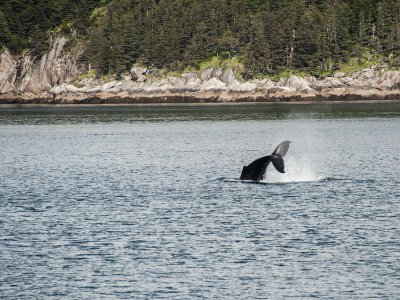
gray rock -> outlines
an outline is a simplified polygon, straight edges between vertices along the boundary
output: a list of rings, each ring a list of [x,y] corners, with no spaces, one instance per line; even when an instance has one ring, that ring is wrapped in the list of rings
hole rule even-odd
[[[233,80],[228,86],[228,91],[230,91],[234,92],[238,90],[239,88],[240,90],[240,87],[241,83],[239,81],[235,80]]]
[[[214,69],[215,68],[209,68],[211,69],[207,69],[202,72],[200,76],[202,81],[206,81],[211,79],[213,77]]]
[[[334,74],[333,77],[336,78],[341,78],[345,77],[345,74],[342,72],[338,72]]]
[[[155,75],[158,71],[158,70],[157,68],[153,68],[151,69],[147,69],[147,71],[143,74],[146,76],[151,76]]]
[[[273,93],[291,93],[297,91],[293,88],[292,88],[281,86],[275,86],[270,88],[269,87],[268,92]]]
[[[324,79],[316,82],[315,87],[313,86],[315,88],[331,88],[340,87],[344,86],[344,84],[340,79],[333,77],[328,77]]]
[[[49,92],[53,94],[59,94],[66,93],[67,91],[66,87],[65,89],[65,84],[61,84],[63,85],[53,87]]]
[[[144,87],[143,91],[147,94],[159,94],[167,92],[170,87],[171,89],[171,86],[166,84],[164,85],[159,86],[155,86],[153,85]]]
[[[343,87],[339,87],[341,88],[332,88],[326,89],[322,91],[323,94],[332,95],[344,95],[346,93],[347,89]]]
[[[186,91],[191,92],[189,91],[195,92],[200,90],[201,80],[198,78],[190,78],[186,83],[185,87]]]
[[[389,90],[393,88],[393,82],[390,80],[384,80],[378,83],[373,86],[384,90]]]
[[[195,73],[185,73],[179,78],[173,77],[169,78],[171,85],[168,90],[173,93],[195,92],[199,91],[200,89],[201,81]]]
[[[174,93],[178,93],[186,91],[185,90],[186,85],[186,81],[184,77],[183,79],[182,77],[180,78],[170,78],[171,83],[172,83],[170,87],[169,86],[169,91],[170,91]]]
[[[144,85],[142,83],[132,82],[134,83],[130,85],[125,88],[125,91],[129,93],[140,93],[144,91]]]
[[[49,91],[52,87],[48,82],[44,82],[43,84],[42,82],[41,88],[38,90],[43,91]]]
[[[78,89],[77,93],[78,92],[87,93],[89,94],[94,93],[99,93],[103,92],[103,88],[100,86],[94,86],[96,87],[86,88],[82,88]]]
[[[95,87],[95,86],[99,85],[98,81],[91,77],[86,77],[88,78],[85,78],[79,81],[78,83],[84,87],[89,88]]]
[[[215,78],[211,78],[211,79],[207,81],[202,83],[200,87],[200,90],[205,91],[222,91],[226,90],[226,84],[223,82]]]
[[[81,90],[75,86],[70,84],[66,84],[68,85],[65,85],[65,88],[68,93],[75,94],[81,92]]]
[[[221,81],[229,85],[230,84],[235,80],[234,73],[232,69],[231,68],[227,68],[223,73],[220,79],[221,79]]]
[[[371,68],[367,68],[369,69],[366,69],[361,72],[360,71],[360,76],[356,78],[362,81],[370,81],[370,82],[375,79],[376,75],[375,69]]]
[[[210,80],[210,79],[218,77],[222,75],[222,70],[220,69],[214,68],[210,68],[205,70],[201,73],[200,77],[203,82],[206,81]]]
[[[130,71],[132,81],[143,82],[147,81],[146,80],[146,74],[148,71],[148,69],[143,67],[132,67]]]
[[[254,83],[249,82],[241,83],[235,80],[228,86],[228,90],[231,92],[236,92],[240,93],[245,92],[251,92],[255,91],[258,87],[258,85]]]
[[[387,71],[382,74],[378,81],[380,87],[383,89],[389,90],[394,89],[399,89],[400,87],[400,71]]]
[[[220,69],[216,69],[214,75],[214,77],[218,77],[222,76],[222,70]]]
[[[7,93],[16,89],[15,84],[14,84],[16,80],[16,69],[17,61],[16,61],[8,50],[9,49],[4,49],[4,52],[0,54],[0,93]]]
[[[305,79],[298,76],[291,76],[288,78],[281,78],[276,85],[278,87],[284,87],[296,90],[297,91],[306,91],[311,90],[311,89],[308,82]]]
[[[29,92],[36,93],[42,91],[49,91],[53,87],[72,81],[78,74],[82,72],[82,68],[78,64],[78,57],[83,53],[83,48],[74,49],[74,52],[64,52],[63,50],[67,42],[67,38],[60,36],[52,37],[50,51],[46,53],[38,60],[29,53],[25,53],[19,58],[13,58],[7,49],[1,54],[0,71],[0,90],[5,90],[1,87],[7,85],[8,87],[13,86],[21,93],[25,93]],[[16,71],[18,68],[18,77]]]
[[[2,83],[0,87],[0,94],[4,94],[11,93],[15,92],[15,86],[11,84],[7,81],[6,81]]]
[[[355,79],[350,82],[348,82],[349,87],[353,87],[361,89],[367,89],[371,88],[371,84],[368,82],[370,81],[364,80]]]
[[[271,89],[275,87],[276,83],[270,79],[268,78],[264,78],[266,79],[259,80],[257,86],[258,84],[257,90],[262,91],[267,91],[267,92]],[[253,83],[257,84],[256,83],[255,80]]]
[[[122,82],[114,81],[110,81],[112,82],[108,82],[102,85],[101,88],[102,91],[106,91],[115,87],[117,84],[120,85],[122,84]]]
[[[339,82],[343,83],[342,84],[341,86],[347,86],[351,85],[351,83],[353,80],[354,79],[350,76],[346,76],[348,77],[345,77],[339,80]],[[340,87],[339,85],[338,87]]]
[[[318,85],[318,79],[314,76],[308,76],[304,78],[307,82],[310,87],[313,88]]]
[[[199,77],[197,73],[193,72],[189,72],[182,74],[182,78],[187,81],[194,80],[200,79],[199,78]]]

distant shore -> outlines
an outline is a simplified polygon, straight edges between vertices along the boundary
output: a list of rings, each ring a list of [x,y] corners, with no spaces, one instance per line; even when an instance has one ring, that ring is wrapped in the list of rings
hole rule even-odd
[[[165,73],[161,70],[135,66],[125,73],[118,76],[98,77],[77,64],[78,57],[64,57],[62,50],[68,40],[59,36],[55,41],[49,54],[42,57],[40,64],[29,55],[23,59],[15,57],[7,50],[0,55],[0,104],[138,104],[221,103],[276,103],[342,101],[362,101],[369,100],[377,101],[388,100],[400,100],[400,70],[391,68],[385,64],[377,64],[357,71],[345,72],[338,72],[322,77],[290,74],[277,78],[265,76],[253,78],[242,78],[241,72],[231,67],[211,67],[183,73]]]
[[[15,104],[63,104],[67,105],[72,104],[111,104],[185,104],[218,103],[222,104],[233,103],[313,103],[336,102],[387,102],[400,101],[400,90],[384,91],[363,91],[365,90],[347,92],[330,90],[319,93],[243,93],[209,92],[203,93],[184,93],[144,94],[114,93],[74,94],[54,95],[47,93],[38,94],[6,95],[0,95],[0,105]]]
[[[381,62],[362,68],[358,65],[349,70],[339,70],[325,76],[302,75],[290,72],[281,76],[272,76],[260,75],[253,78],[243,78],[243,72],[236,66],[211,66],[181,73],[167,72],[158,69],[135,65],[128,71],[120,75],[97,76],[95,71],[79,63],[79,53],[69,54],[63,50],[68,41],[67,37],[57,36],[52,42],[51,50],[39,60],[28,53],[20,57],[14,56],[6,48],[0,55],[0,104],[126,104],[233,103],[301,103],[335,101],[363,101],[367,100],[380,101],[400,100],[400,70]]]

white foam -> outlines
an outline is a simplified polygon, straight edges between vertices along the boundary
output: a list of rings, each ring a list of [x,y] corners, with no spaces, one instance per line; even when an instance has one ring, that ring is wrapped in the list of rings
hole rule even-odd
[[[272,164],[268,167],[264,181],[268,183],[277,183],[300,182],[310,182],[321,181],[327,177],[317,175],[311,166],[311,163],[306,159],[296,159],[292,157],[285,157],[285,173],[282,174],[275,170],[274,166]]]

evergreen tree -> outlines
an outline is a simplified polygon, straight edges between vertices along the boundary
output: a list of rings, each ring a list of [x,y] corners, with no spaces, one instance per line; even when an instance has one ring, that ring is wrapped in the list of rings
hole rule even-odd
[[[400,42],[400,1],[396,0],[384,0],[379,4],[378,9],[377,32],[377,36],[381,49],[384,53],[392,55],[399,54]]]
[[[0,53],[2,49],[1,48],[7,46],[12,47],[12,35],[8,26],[8,24],[7,20],[1,10],[0,12]]]
[[[265,25],[265,18],[268,18],[265,13],[261,13],[252,19],[251,26],[251,33],[250,41],[246,50],[245,62],[245,66],[249,73],[249,75],[262,74],[266,74],[270,73],[274,69],[272,57],[272,50],[270,45],[268,41],[268,36],[266,30],[268,29]]]
[[[0,46],[5,46],[15,53],[20,53],[26,49],[38,57],[47,50],[49,37],[56,32],[72,35],[85,42],[86,48],[82,61],[89,63],[100,73],[111,74],[124,72],[136,63],[174,70],[181,70],[188,66],[197,67],[203,61],[215,56],[227,58],[237,57],[244,63],[249,75],[274,73],[287,69],[299,69],[311,71],[317,68],[333,71],[339,63],[347,60],[350,55],[361,54],[367,49],[384,55],[391,64],[400,61],[400,0],[78,0],[0,0]]]

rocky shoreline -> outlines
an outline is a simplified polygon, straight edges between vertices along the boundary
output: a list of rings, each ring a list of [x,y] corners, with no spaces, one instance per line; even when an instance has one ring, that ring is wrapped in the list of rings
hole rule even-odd
[[[400,101],[400,91],[380,92],[381,93],[367,92],[355,92],[344,94],[336,94],[332,92],[326,93],[311,94],[291,93],[276,93],[272,94],[254,93],[232,94],[225,93],[167,94],[152,95],[144,94],[139,94],[131,95],[123,93],[119,94],[104,93],[80,95],[64,95],[53,97],[47,94],[39,95],[22,95],[18,96],[4,95],[0,95],[0,105],[9,104],[173,104],[220,103],[282,103],[335,102],[390,101]]]
[[[292,76],[281,78],[275,81],[268,77],[258,79],[244,80],[235,75],[235,70],[231,68],[209,68],[173,76],[165,74],[158,70],[136,66],[131,69],[129,73],[121,75],[117,80],[112,78],[100,79],[94,76],[88,76],[88,69],[78,63],[82,51],[78,48],[74,52],[64,50],[67,41],[66,37],[55,37],[50,51],[37,60],[33,59],[28,52],[19,57],[13,57],[6,48],[0,55],[0,104],[116,104],[171,103],[229,103],[252,102],[306,102],[325,101],[400,100],[400,70],[392,70],[386,65],[377,65],[349,74],[339,72],[324,78]]]
[[[224,70],[215,68],[209,68],[200,73],[186,73],[180,76],[162,76],[150,70],[140,67],[135,67],[123,79],[104,82],[93,77],[87,77],[82,79],[53,85],[48,84],[46,89],[28,90],[19,90],[13,89],[0,95],[0,104],[126,104],[165,103],[229,103],[252,102],[294,102],[380,100],[400,100],[400,71],[387,70],[381,67],[374,67],[355,73],[350,76],[338,73],[331,77],[322,78],[291,76],[275,82],[268,78],[243,81],[236,79],[233,70],[229,68]]]

